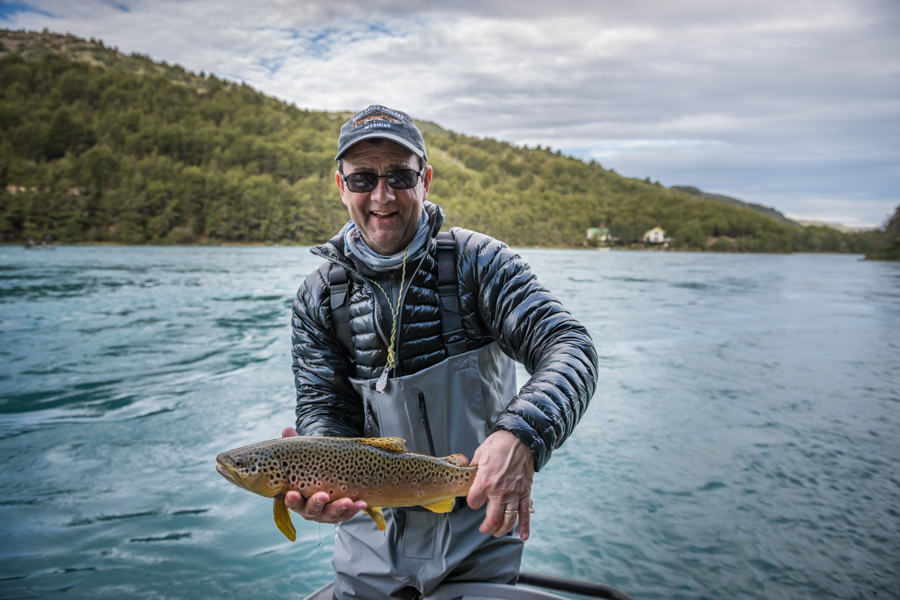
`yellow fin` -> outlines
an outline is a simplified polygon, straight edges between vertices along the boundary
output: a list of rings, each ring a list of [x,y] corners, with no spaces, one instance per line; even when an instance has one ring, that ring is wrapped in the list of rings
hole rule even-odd
[[[465,455],[461,454],[454,454],[442,458],[444,460],[456,466],[463,467],[468,466],[469,462]]]
[[[424,508],[436,513],[449,513],[454,509],[455,505],[455,497],[450,497],[446,499],[429,505],[424,505]]]
[[[364,511],[374,520],[378,529],[383,531],[386,527],[386,522],[380,507],[367,507]]]
[[[372,438],[354,438],[355,441],[375,447],[389,452],[398,453],[403,453],[408,452],[405,443],[405,439],[397,437],[374,437]]]
[[[290,541],[294,542],[296,538],[296,532],[291,520],[288,510],[284,502],[285,497],[283,493],[275,497],[274,496],[273,513],[275,523],[278,528]]]

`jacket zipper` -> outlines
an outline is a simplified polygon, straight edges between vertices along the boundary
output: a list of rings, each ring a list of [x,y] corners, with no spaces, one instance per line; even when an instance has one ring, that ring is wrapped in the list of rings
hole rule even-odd
[[[424,392],[419,392],[418,395],[419,405],[421,416],[421,423],[425,430],[429,446],[430,453],[432,456],[436,455],[436,452],[433,438],[428,418]]]
[[[394,375],[399,376],[403,374],[400,372],[399,347],[400,343],[399,336],[402,327],[403,305],[405,302],[406,295],[414,279],[421,267],[426,256],[428,256],[429,252],[425,252],[418,262],[412,274],[406,283],[405,289],[401,287],[400,302],[400,308],[398,311],[398,319],[397,326],[398,336],[396,352],[397,360],[394,371]],[[420,406],[424,406],[424,396],[420,396]]]

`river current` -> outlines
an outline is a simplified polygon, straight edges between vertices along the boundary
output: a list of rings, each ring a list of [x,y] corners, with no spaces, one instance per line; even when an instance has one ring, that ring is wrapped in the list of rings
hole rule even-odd
[[[846,255],[749,255],[520,249],[538,276],[590,330],[600,354],[600,384],[589,409],[567,442],[535,478],[532,537],[526,544],[523,567],[530,571],[609,584],[639,600],[710,598],[899,598],[900,562],[900,264],[868,262]],[[300,597],[330,580],[333,527],[295,520],[298,542],[287,542],[272,523],[271,502],[233,486],[216,473],[214,457],[221,450],[273,437],[293,421],[294,396],[289,345],[290,305],[299,283],[319,262],[306,248],[60,247],[52,251],[0,248],[0,598],[249,598]]]

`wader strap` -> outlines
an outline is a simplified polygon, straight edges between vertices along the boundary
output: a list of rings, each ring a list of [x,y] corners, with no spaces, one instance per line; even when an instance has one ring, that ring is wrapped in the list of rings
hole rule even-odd
[[[353,350],[350,326],[350,315],[348,298],[349,282],[346,269],[341,265],[334,263],[330,267],[329,276],[330,304],[335,333],[339,341],[351,355]]]
[[[451,232],[439,232],[436,237],[437,249],[439,290],[443,337],[448,356],[454,356],[467,351],[467,342],[460,315],[457,272],[456,268],[455,249],[456,245]]]

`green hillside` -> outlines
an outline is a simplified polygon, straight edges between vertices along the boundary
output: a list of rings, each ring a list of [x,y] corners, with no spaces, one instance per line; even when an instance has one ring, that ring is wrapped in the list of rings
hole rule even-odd
[[[301,109],[259,93],[249,87],[108,48],[101,43],[62,35],[0,30],[0,207],[0,242],[19,243],[29,236],[67,242],[170,243],[268,242],[310,244],[327,239],[348,217],[333,185],[334,154],[339,126],[349,115]],[[435,174],[430,199],[444,206],[448,223],[481,230],[518,246],[584,247],[588,227],[605,227],[623,247],[640,245],[644,231],[661,225],[675,248],[750,251],[828,250],[862,252],[870,240],[864,234],[845,234],[826,227],[805,227],[737,205],[619,175],[593,162],[587,163],[544,148],[529,148],[452,132],[430,123],[421,123]]]
[[[672,186],[672,189],[708,199],[753,210],[787,225],[798,226],[799,224],[787,218],[778,210],[755,203],[748,203],[732,197],[724,195],[705,192],[693,186]]]

